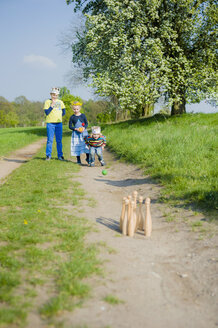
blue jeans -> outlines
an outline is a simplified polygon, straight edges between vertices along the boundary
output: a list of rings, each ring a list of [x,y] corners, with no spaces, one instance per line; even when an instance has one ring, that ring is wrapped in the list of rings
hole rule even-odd
[[[52,152],[52,148],[54,136],[54,134],[56,139],[57,153],[58,157],[59,157],[63,156],[62,147],[62,122],[60,123],[47,123],[47,141],[46,152],[46,156],[52,157],[51,156]]]
[[[89,158],[90,165],[91,164],[95,162],[95,154],[97,154],[98,160],[101,162],[103,160],[102,147],[90,147]]]

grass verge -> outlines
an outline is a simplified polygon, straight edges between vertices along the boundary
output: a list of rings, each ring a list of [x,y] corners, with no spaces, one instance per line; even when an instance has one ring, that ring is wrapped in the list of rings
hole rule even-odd
[[[84,278],[94,274],[99,274],[101,269],[97,256],[97,248],[93,245],[86,245],[83,238],[91,228],[85,219],[78,214],[80,209],[81,201],[85,197],[85,193],[73,178],[80,168],[68,160],[63,162],[57,160],[45,161],[45,150],[43,149],[30,161],[26,163],[18,170],[14,171],[6,183],[0,186],[0,262],[1,266],[0,273],[0,302],[1,306],[0,313],[0,327],[25,327],[29,314],[33,311],[40,313],[42,322],[47,324],[64,310],[72,310],[75,306],[80,306],[85,297],[89,295],[90,287],[84,282]],[[65,132],[63,141],[64,153],[69,158],[70,142],[70,134]]]
[[[15,150],[23,147],[43,137],[46,137],[46,128],[44,127],[29,127],[23,128],[1,128],[0,131],[0,137],[1,141],[0,146],[0,156],[4,156]]]
[[[194,204],[199,208],[205,210],[215,216],[215,212],[218,208],[218,183],[217,160],[217,151],[218,145],[217,136],[218,114],[186,114],[180,116],[170,117],[166,117],[159,115],[144,119],[127,121],[103,126],[103,132],[107,137],[109,147],[120,157],[138,165],[149,175],[164,186],[162,193],[162,200],[176,204],[183,205],[189,205]]]

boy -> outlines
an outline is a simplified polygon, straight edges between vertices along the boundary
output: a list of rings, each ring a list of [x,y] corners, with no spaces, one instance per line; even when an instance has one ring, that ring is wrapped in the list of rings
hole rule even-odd
[[[46,115],[47,131],[47,137],[46,156],[46,160],[50,160],[51,159],[53,140],[55,135],[56,139],[57,153],[59,161],[60,160],[64,160],[62,149],[62,118],[65,114],[65,107],[64,103],[60,100],[59,101],[58,97],[60,90],[59,88],[52,88],[50,93],[51,97],[51,99],[46,100],[44,104],[44,111]]]
[[[93,127],[92,128],[92,133],[91,135],[84,138],[85,139],[85,143],[89,146],[89,163],[91,167],[94,167],[95,165],[95,153],[96,153],[101,164],[101,166],[105,166],[105,163],[103,159],[103,154],[102,150],[103,150],[106,144],[106,137],[101,134],[101,130],[99,126],[95,126]]]

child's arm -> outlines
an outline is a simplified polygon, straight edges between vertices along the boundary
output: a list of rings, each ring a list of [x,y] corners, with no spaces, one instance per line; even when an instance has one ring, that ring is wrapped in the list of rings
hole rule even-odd
[[[85,114],[83,114],[84,116],[83,117],[85,125],[84,128],[87,129],[88,125],[88,121]]]
[[[88,141],[89,136],[85,136],[84,139],[86,145],[90,146],[89,143],[89,139]]]
[[[103,140],[103,141],[102,147],[103,151],[106,145],[106,138],[103,134],[102,136]]]
[[[52,104],[50,100],[47,100],[44,105],[44,111],[46,115],[47,117],[53,109]]]
[[[75,130],[74,126],[73,125],[73,118],[71,115],[69,122],[69,129],[74,130]]]

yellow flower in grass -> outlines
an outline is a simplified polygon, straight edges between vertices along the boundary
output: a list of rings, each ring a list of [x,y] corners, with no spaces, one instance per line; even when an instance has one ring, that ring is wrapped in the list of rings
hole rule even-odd
[[[27,220],[24,219],[24,224],[27,225],[28,224]]]
[[[40,213],[42,211],[39,209],[36,211]]]

